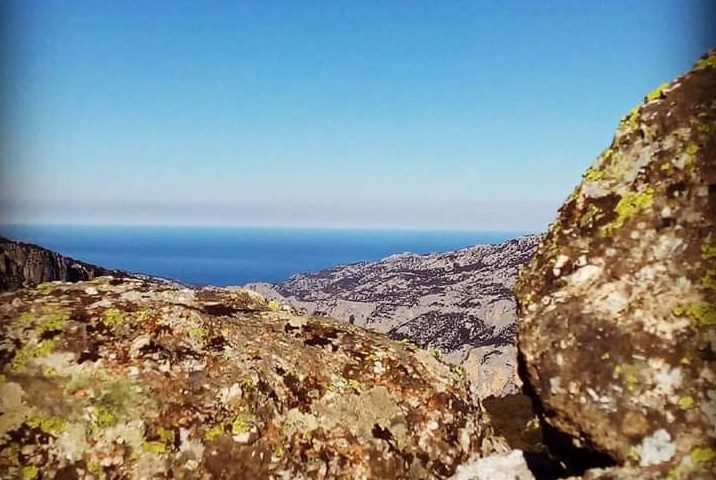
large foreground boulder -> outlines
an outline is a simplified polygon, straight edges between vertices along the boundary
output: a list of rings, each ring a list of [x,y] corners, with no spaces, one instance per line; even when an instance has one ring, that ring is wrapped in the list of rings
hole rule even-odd
[[[526,368],[526,377],[548,424],[569,436],[575,445],[606,454],[621,465],[643,467],[642,475],[703,478],[713,471],[716,458],[716,373],[713,368],[716,349],[716,231],[716,52],[712,52],[685,75],[657,89],[623,119],[613,141],[585,174],[582,183],[564,204],[531,263],[521,273],[516,290],[521,311],[519,323],[519,346]]]
[[[120,280],[103,277],[87,283],[52,283],[0,295],[0,477],[7,478],[295,478],[442,478],[451,475],[459,464],[490,450],[490,430],[479,405],[472,402],[463,375],[425,352],[344,323],[298,316],[248,291],[219,289],[185,290],[135,279]]]

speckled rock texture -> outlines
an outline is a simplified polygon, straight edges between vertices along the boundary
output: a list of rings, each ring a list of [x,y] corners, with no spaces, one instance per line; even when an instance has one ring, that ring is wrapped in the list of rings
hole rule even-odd
[[[183,289],[142,280],[101,277],[90,282],[45,284],[0,295],[0,478],[241,478],[246,479],[357,478],[443,478],[452,475],[459,464],[495,450],[497,444],[480,406],[472,401],[462,372],[445,364],[424,351],[345,323],[299,316],[279,304],[242,289]]]
[[[534,258],[521,273],[516,288],[520,309],[519,346],[526,368],[526,379],[534,390],[547,423],[570,436],[577,445],[608,454],[620,465],[646,468],[642,474],[678,478],[705,478],[714,473],[716,429],[716,373],[713,368],[716,349],[716,230],[716,50],[700,60],[690,72],[652,92],[622,120],[610,147],[604,151],[584,176],[583,181],[565,203]]]

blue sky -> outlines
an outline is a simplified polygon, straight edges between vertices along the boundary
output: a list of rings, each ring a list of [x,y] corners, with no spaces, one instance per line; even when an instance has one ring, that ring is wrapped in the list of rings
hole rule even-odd
[[[582,172],[609,142],[619,118],[651,89],[685,71],[714,41],[705,10],[708,1],[471,1],[252,1],[93,1],[17,0],[3,3],[6,29],[3,64],[2,220],[8,222],[157,224],[230,224],[352,227],[542,230],[554,218],[557,207],[579,181]]]

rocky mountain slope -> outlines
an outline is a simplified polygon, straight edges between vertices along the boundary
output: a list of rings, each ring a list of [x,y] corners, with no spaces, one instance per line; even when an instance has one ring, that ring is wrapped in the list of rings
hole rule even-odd
[[[286,302],[310,314],[328,316],[385,333],[396,339],[408,339],[421,347],[437,349],[450,361],[466,368],[472,381],[475,393],[482,398],[492,395],[501,395],[517,392],[515,332],[515,301],[511,290],[519,268],[530,259],[539,240],[538,236],[525,236],[496,245],[480,245],[450,252],[423,255],[413,254],[394,255],[377,262],[367,262],[336,267],[316,273],[297,275],[280,284],[250,284],[245,286],[269,298]]]
[[[601,155],[560,210],[558,216],[528,267],[522,273],[516,290],[520,305],[519,346],[525,366],[526,378],[545,423],[570,439],[572,444],[624,466],[641,468],[635,476],[646,478],[716,478],[716,218],[716,50],[700,60],[690,72],[648,94],[644,102],[624,117],[611,144]]]
[[[293,478],[445,478],[462,462],[494,449],[490,426],[479,405],[471,400],[463,375],[426,353],[349,324],[294,315],[248,291],[220,289],[193,290],[140,280],[103,277],[91,282],[45,284],[0,295],[0,477],[5,478]]]
[[[108,275],[123,276],[122,272],[110,270],[73,259],[36,245],[13,241],[0,236],[0,291],[8,290],[30,285],[35,285],[45,282],[58,280],[73,282],[92,279],[99,276]]]

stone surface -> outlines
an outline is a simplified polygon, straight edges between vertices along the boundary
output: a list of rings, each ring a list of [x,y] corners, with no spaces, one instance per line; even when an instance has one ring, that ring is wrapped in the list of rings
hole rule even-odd
[[[716,375],[714,361],[716,350],[716,231],[716,55],[713,51],[685,75],[658,88],[622,120],[613,141],[584,176],[581,184],[564,204],[534,258],[521,273],[516,290],[520,308],[519,347],[526,366],[527,378],[548,424],[569,435],[574,443],[610,456],[625,468],[638,467],[675,478],[702,478],[714,473],[716,426]]]
[[[481,398],[516,393],[520,385],[516,370],[515,328],[516,306],[512,291],[518,268],[530,259],[539,240],[538,236],[525,236],[495,245],[480,245],[450,252],[423,255],[413,254],[392,255],[380,261],[340,266],[310,274],[297,275],[280,284],[252,284],[246,285],[270,298],[290,303],[300,310],[317,315],[325,315],[382,332],[396,339],[407,339],[422,347],[438,350],[446,360],[467,369],[474,393]]]
[[[479,459],[472,463],[461,465],[456,472],[451,478],[451,480],[535,480],[534,476],[530,470],[525,459],[522,451],[518,450],[514,450],[506,454],[496,454],[483,458]]]
[[[428,353],[349,324],[301,316],[254,293],[239,289],[183,289],[139,279],[114,279],[102,277],[91,282],[47,284],[0,294],[0,477],[5,478],[351,478],[443,478],[453,474],[458,465],[499,447],[479,404],[471,400],[463,374]]]
[[[12,241],[0,236],[0,291],[8,290],[55,280],[75,282],[85,280],[90,280],[101,275],[111,275],[118,276],[122,272],[114,271],[76,260],[38,246],[26,243]]]

